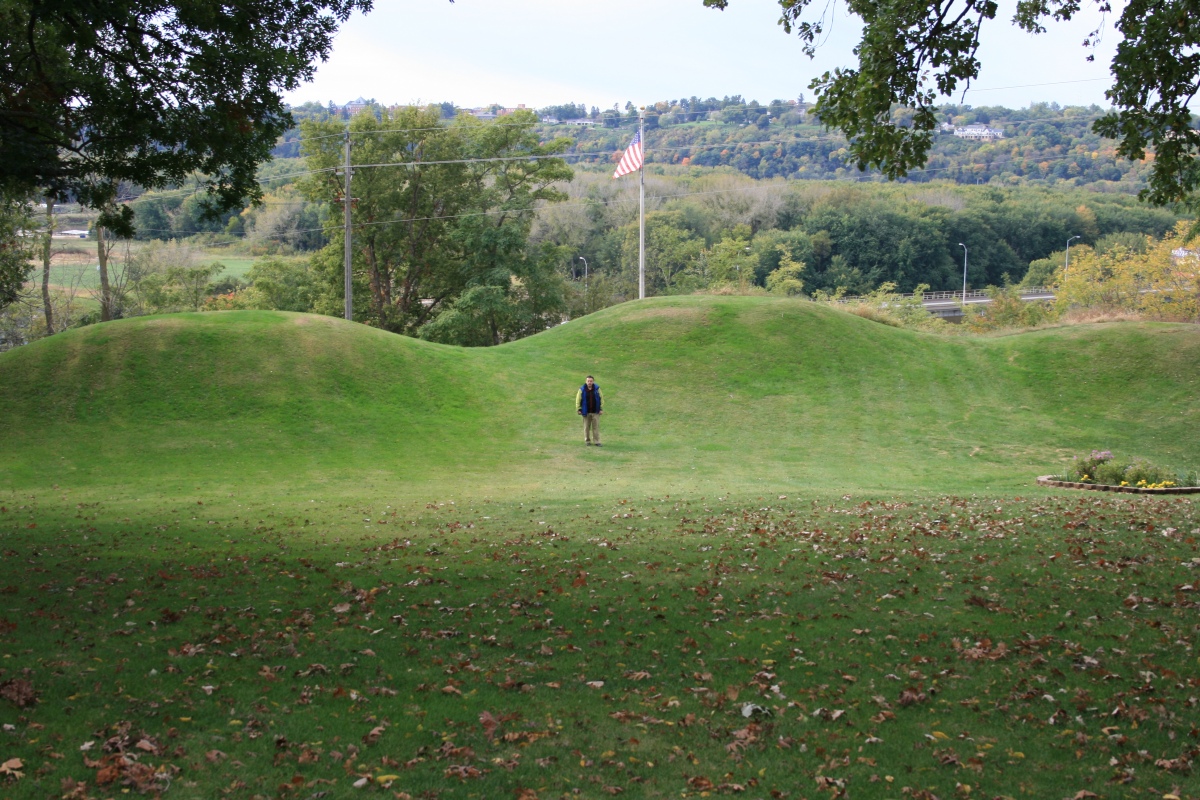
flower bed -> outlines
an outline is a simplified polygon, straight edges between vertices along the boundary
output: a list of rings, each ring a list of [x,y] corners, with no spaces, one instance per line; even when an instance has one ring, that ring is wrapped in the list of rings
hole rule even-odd
[[[1142,494],[1162,494],[1175,495],[1200,493],[1200,486],[1177,486],[1158,488],[1146,488],[1134,486],[1126,486],[1076,482],[1060,480],[1055,476],[1039,476],[1036,482],[1040,485],[1063,488]]]
[[[1187,494],[1200,492],[1200,483],[1194,470],[1180,471],[1154,465],[1144,459],[1116,459],[1110,451],[1093,450],[1089,456],[1075,458],[1071,468],[1065,475],[1054,475],[1042,476],[1037,479],[1038,484],[1058,487],[1134,493]]]

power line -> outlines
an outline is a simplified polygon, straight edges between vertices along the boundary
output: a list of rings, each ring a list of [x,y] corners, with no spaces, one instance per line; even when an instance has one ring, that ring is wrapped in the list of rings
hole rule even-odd
[[[647,155],[656,151],[702,150],[796,144],[806,142],[845,139],[839,133],[823,133],[809,136],[797,135],[789,138],[711,143],[706,142],[681,145],[647,145]],[[578,151],[551,155],[535,155],[494,158],[459,159],[421,162],[390,162],[375,164],[352,165],[354,169],[396,166],[424,166],[530,160],[549,158],[590,158],[598,160],[610,157],[620,151]],[[260,184],[312,175],[339,171],[339,167],[321,168],[258,178]],[[1071,121],[1077,122],[1094,120],[1100,117],[1094,116],[1089,118],[1076,118],[1072,120],[1061,120],[1041,118],[1032,118],[997,121],[1001,125],[1011,125],[1034,122],[1045,122],[1051,124],[1061,124]],[[138,198],[121,198],[122,203],[148,196],[157,197],[167,197],[199,193],[200,187],[190,189],[182,189],[148,192]],[[411,131],[451,130],[450,128],[393,129],[386,131],[358,132],[365,134]],[[528,127],[526,123],[509,125],[513,127]],[[471,130],[486,130],[482,127]],[[335,136],[344,137],[344,133]],[[670,128],[658,132],[666,132]]]
[[[451,159],[433,161],[397,162],[351,165],[351,169],[361,169],[391,167],[413,167],[485,163],[500,163],[518,161],[529,162],[551,158],[589,160],[593,163],[609,160],[619,151],[578,151],[574,153],[542,154],[527,154],[503,157]],[[798,135],[782,139],[755,140],[738,142],[696,143],[683,145],[648,147],[648,151],[699,151],[702,156],[704,152],[719,148],[723,150],[755,147],[786,146],[810,142],[845,138],[835,132],[807,136]],[[360,223],[354,227],[486,215],[493,213],[526,213],[537,208],[511,209],[498,212],[480,212],[439,217],[387,220],[374,223]],[[259,180],[260,186],[275,181],[340,171],[338,166],[263,177]],[[688,192],[670,195],[652,195],[652,199],[665,199],[692,195],[711,194],[749,190],[746,186],[728,190],[715,190],[711,192]],[[972,168],[973,164],[968,163],[936,168],[928,168],[910,171],[910,175]],[[999,124],[1014,124],[1026,122],[1062,123],[1068,121],[1037,117],[1017,120],[1004,120]],[[150,197],[165,197],[196,193],[200,187],[153,193]],[[203,232],[191,232],[160,229],[143,229],[144,232],[189,235]],[[292,236],[326,229],[322,227],[293,231],[271,237]],[[1037,163],[1065,160],[1075,156],[1063,156],[1037,159]],[[396,129],[391,131],[412,131],[451,130],[439,126],[438,128]],[[529,123],[492,123],[509,127],[529,127]],[[301,205],[302,201],[263,204],[291,206]],[[359,134],[382,133],[388,131],[364,131]],[[346,137],[345,133],[322,138]],[[487,130],[482,126],[464,130]]]
[[[978,89],[968,87],[964,93],[975,92],[986,92],[1025,88],[1033,88],[1046,86],[1072,84],[1088,82],[1111,81],[1111,78],[1092,78],[1090,79],[1082,79],[1019,85]]]
[[[531,154],[519,156],[457,159],[433,161],[401,162],[392,162],[373,164],[351,164],[353,170],[388,167],[414,167],[503,162],[524,161],[534,161],[546,159],[561,159],[582,156],[591,154]]]
[[[573,203],[554,203],[515,209],[506,209],[483,212],[472,212],[460,214],[405,218],[353,224],[355,229],[385,225],[454,219],[473,217],[537,212],[544,209],[573,208],[603,206],[609,206],[625,198]],[[731,188],[697,192],[691,191],[668,194],[648,195],[646,199],[663,200],[687,197],[763,191],[773,189],[783,190],[796,183],[785,180],[756,186],[743,186]],[[921,173],[932,173],[960,169],[962,165],[922,169],[911,171]],[[1038,160],[1038,163],[1060,161],[1072,158],[1070,155]],[[287,235],[325,230],[325,228],[310,228],[291,232]],[[850,177],[832,179],[833,182],[864,182]]]
[[[427,217],[402,218],[365,223],[354,223],[354,228],[460,218],[534,212],[542,209],[608,206],[621,200],[611,199],[607,200],[596,200],[580,203],[554,203],[522,208]],[[650,200],[663,200],[687,197],[765,191],[775,189],[781,190],[796,184],[794,179],[783,179],[754,186],[740,186],[731,188],[705,191],[690,191],[668,194],[647,195]],[[957,170],[969,171],[971,167],[988,165],[967,163],[942,167],[923,168],[910,171],[909,175],[934,173]],[[172,229],[138,229],[146,233],[174,233],[180,235],[191,235],[207,233],[219,233],[212,231],[176,231]],[[325,226],[317,228],[300,229],[264,238],[278,238],[327,230]],[[1036,163],[1049,163],[1073,159],[1074,154],[1037,159]],[[865,182],[857,177],[849,177],[824,179],[833,182]],[[299,206],[303,201],[293,203],[283,202],[274,205],[287,206]],[[401,164],[363,165],[364,166],[404,166],[408,163]],[[1019,159],[1009,158],[1007,163],[1030,160],[1023,157]],[[221,234],[246,237],[250,234]],[[864,172],[862,178],[870,174]],[[918,181],[907,181],[913,183],[922,183]],[[436,162],[423,162],[429,164]]]
[[[552,154],[533,154],[505,157],[452,159],[429,161],[385,162],[370,164],[352,164],[353,169],[392,167],[412,167],[519,161],[530,161],[556,158],[560,159],[587,158],[602,160],[620,152],[616,151],[581,151]],[[647,154],[657,151],[704,150],[796,144],[809,142],[845,139],[839,133],[829,133],[810,136],[796,136],[792,138],[678,145],[647,146]],[[340,171],[339,166],[264,177],[259,179],[260,183]],[[163,197],[195,193],[200,190],[196,189],[185,189],[148,193],[144,196]],[[1016,124],[1026,122],[1055,122],[1039,118],[1001,121],[997,124]]]
[[[145,198],[158,198],[197,194],[203,191],[207,193],[203,187],[196,186],[189,188],[182,188],[163,191],[151,190],[135,197],[128,197],[118,198],[116,202],[132,202]],[[261,185],[267,182],[316,174],[332,171],[336,171],[337,167],[312,170],[307,170],[293,173],[257,178],[256,182]]]
[[[535,213],[544,209],[606,207],[628,200],[622,197],[573,203],[548,203],[520,208],[435,216],[401,218],[371,222],[352,223],[353,229],[399,224],[515,214]],[[756,185],[704,191],[690,191],[666,194],[647,195],[648,200],[667,200],[683,198],[738,193],[747,193],[774,190],[782,191],[797,184],[787,179]],[[178,231],[170,229],[139,229],[144,233],[169,233],[182,236],[209,233],[246,238],[251,236],[247,233],[235,234],[210,231]],[[300,229],[260,237],[278,240],[297,237],[309,233],[328,231],[328,226]],[[926,174],[953,170],[973,166],[969,164],[914,170],[910,173]],[[856,177],[826,179],[830,182],[861,183],[866,182]],[[1067,160],[1075,156],[1066,155],[1051,158],[1039,159],[1037,164]]]
[[[390,133],[438,132],[445,133],[466,133],[485,132],[493,128],[502,127],[532,128],[546,123],[537,122],[515,123],[504,123],[484,121],[479,125],[456,125],[452,122],[446,125],[417,128],[394,128],[375,130],[356,131],[350,130],[350,136],[366,136]],[[281,144],[288,144],[334,138],[342,138],[347,134],[344,132],[315,137],[300,137],[284,139]],[[605,129],[618,129],[630,120],[621,117],[620,124],[614,126],[604,125]],[[593,129],[585,126],[572,126],[582,129]],[[631,121],[636,122],[636,118]]]

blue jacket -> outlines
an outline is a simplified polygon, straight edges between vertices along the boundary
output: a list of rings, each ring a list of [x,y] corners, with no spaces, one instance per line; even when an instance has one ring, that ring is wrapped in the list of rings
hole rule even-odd
[[[602,395],[598,384],[593,384],[594,393],[593,391],[594,408],[589,401],[589,394],[586,383],[579,388],[576,397],[576,409],[579,414],[584,415],[591,413],[600,413],[602,409]]]

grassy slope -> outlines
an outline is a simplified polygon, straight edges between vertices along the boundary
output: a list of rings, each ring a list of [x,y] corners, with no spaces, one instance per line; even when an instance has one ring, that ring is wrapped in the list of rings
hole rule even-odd
[[[913,489],[1002,490],[1021,488],[1070,453],[1098,446],[1178,464],[1198,461],[1200,331],[1190,326],[1131,324],[1086,326],[992,339],[950,339],[896,330],[808,303],[764,298],[667,298],[612,308],[520,342],[488,350],[465,350],[424,343],[328,318],[265,311],[141,318],[73,331],[0,356],[0,423],[6,431],[0,462],[5,487],[134,485],[166,488],[184,483],[378,486],[405,493],[430,489],[510,493],[613,495],[624,491]],[[585,450],[572,405],[574,389],[590,371],[606,391],[605,450]]]
[[[892,330],[809,304],[761,299],[685,298],[615,308],[514,345],[475,352],[439,347],[319,317],[249,312],[136,319],[73,332],[0,356],[0,684],[39,695],[35,706],[1,699],[0,763],[19,758],[25,777],[0,779],[0,797],[108,797],[171,784],[167,797],[530,797],[685,797],[745,791],[744,797],[937,797],[1072,797],[1086,787],[1107,798],[1200,797],[1195,788],[1195,577],[1199,518],[1193,500],[1029,491],[1029,478],[1065,449],[1102,445],[1195,464],[1197,330],[1182,326],[1092,326],[989,340],[947,340]],[[604,451],[581,448],[570,398],[586,370],[603,380],[610,405]],[[689,490],[729,489],[743,498],[687,496]],[[772,717],[743,717],[747,701],[771,709]],[[495,736],[482,725],[483,711],[505,720]],[[140,780],[113,748],[139,756]],[[759,499],[762,486],[787,490],[788,499]],[[992,487],[976,498],[937,496]]]
[[[95,242],[67,240],[65,246],[56,239],[55,250],[58,262],[51,264],[51,284],[66,287],[74,286],[81,290],[99,290],[99,275],[96,267]],[[257,259],[249,257],[215,255],[210,252],[197,255],[196,264],[220,263],[224,268],[218,279],[230,277],[243,278]],[[113,270],[119,269],[124,256],[121,251],[110,256]],[[40,282],[41,266],[38,260],[32,279]],[[62,257],[64,253],[76,260],[71,263],[62,263]],[[86,263],[77,263],[81,255]]]

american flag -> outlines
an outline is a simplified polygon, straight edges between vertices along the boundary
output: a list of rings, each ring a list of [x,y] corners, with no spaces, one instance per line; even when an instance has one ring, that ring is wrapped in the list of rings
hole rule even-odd
[[[641,132],[638,130],[622,157],[613,176],[614,179],[633,172],[641,168],[643,164],[643,151],[641,139]]]

